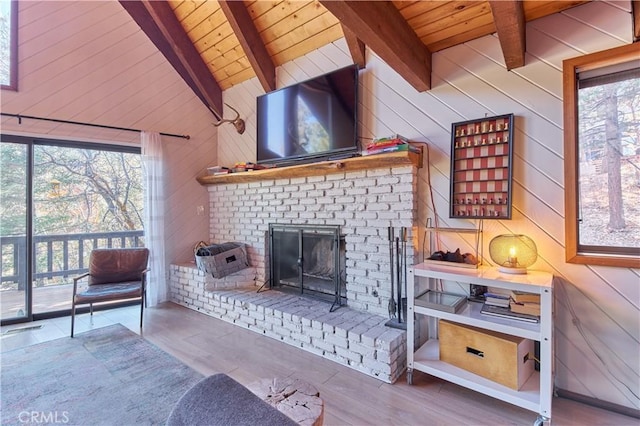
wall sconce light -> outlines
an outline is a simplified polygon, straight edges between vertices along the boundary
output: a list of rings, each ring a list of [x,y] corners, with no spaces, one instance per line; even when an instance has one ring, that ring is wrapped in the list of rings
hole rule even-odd
[[[530,238],[521,234],[507,234],[500,235],[492,239],[489,245],[489,252],[491,259],[499,266],[499,271],[512,274],[527,274],[526,268],[531,266],[537,261],[537,248],[535,242]]]

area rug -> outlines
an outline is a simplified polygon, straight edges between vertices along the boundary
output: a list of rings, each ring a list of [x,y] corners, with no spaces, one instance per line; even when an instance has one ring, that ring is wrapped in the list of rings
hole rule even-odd
[[[3,353],[1,357],[0,393],[2,417],[2,424],[132,425],[164,424],[174,405],[183,394],[203,377],[202,375],[123,326],[118,324],[79,334],[74,338],[63,338]]]

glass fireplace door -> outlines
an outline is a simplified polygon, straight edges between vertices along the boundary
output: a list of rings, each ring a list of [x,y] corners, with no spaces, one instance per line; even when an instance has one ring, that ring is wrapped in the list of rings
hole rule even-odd
[[[325,225],[283,225],[271,224],[269,228],[270,276],[270,288],[276,288],[293,292],[306,296],[314,297],[333,302],[331,310],[336,306],[340,306],[346,297],[346,291],[344,283],[344,242],[340,235],[340,227]]]

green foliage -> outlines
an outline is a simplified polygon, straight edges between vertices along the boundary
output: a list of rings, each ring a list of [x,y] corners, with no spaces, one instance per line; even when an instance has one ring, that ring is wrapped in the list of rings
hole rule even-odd
[[[578,89],[578,123],[579,139],[578,146],[580,178],[578,196],[579,194],[580,221],[578,231],[578,240],[581,245],[630,248],[637,248],[640,225],[637,212],[638,198],[638,186],[640,186],[640,165],[638,161],[640,149],[640,78],[622,78],[617,81],[600,82]]]
[[[10,0],[0,0],[0,83],[7,86],[10,82],[10,72],[11,66],[10,62],[11,40],[11,29],[10,4]]]
[[[40,145],[34,145],[33,200],[34,204],[34,235],[104,232],[142,229],[143,179],[140,154]],[[3,236],[24,235],[26,231],[27,145],[3,142],[0,146],[0,231]]]
[[[34,230],[37,235],[73,233],[85,233],[142,229],[142,213],[143,197],[141,160],[139,154],[48,146],[36,146],[34,152]]]
[[[26,192],[27,188],[26,171],[25,167],[27,154],[26,145],[3,143],[0,146],[0,235],[5,236],[24,235],[26,232]]]
[[[607,110],[604,100],[607,86],[616,93],[618,108],[618,130],[622,145],[622,155],[633,155],[640,146],[638,135],[640,134],[640,81],[636,78],[606,85],[598,85],[580,90],[578,99],[580,152],[581,160],[590,160],[601,159],[604,154],[606,140],[605,125]]]
[[[90,234],[100,232],[143,230],[142,218],[143,198],[143,176],[140,154],[43,145],[33,145],[33,235]],[[29,144],[1,142],[0,150],[0,236],[26,236],[27,206],[27,156]],[[58,271],[77,268],[79,263],[78,241],[58,242],[51,244],[52,258],[48,259],[49,247],[47,243],[35,244],[35,272]],[[25,273],[13,270],[17,258],[12,244],[3,245],[1,259],[3,273]],[[33,284],[37,286],[68,282],[64,277],[38,280]],[[92,247],[85,247],[84,256],[88,255]],[[68,257],[64,258],[65,244],[68,251]],[[98,246],[104,246],[104,241],[98,241]]]

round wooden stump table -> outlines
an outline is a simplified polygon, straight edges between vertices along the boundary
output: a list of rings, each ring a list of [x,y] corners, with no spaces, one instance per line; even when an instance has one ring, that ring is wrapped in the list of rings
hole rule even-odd
[[[321,426],[323,422],[324,407],[323,400],[319,397],[319,393],[314,386],[302,380],[291,378],[276,378],[272,379],[263,379],[252,383],[246,387],[260,398],[274,407],[287,416],[301,425],[308,426]]]

